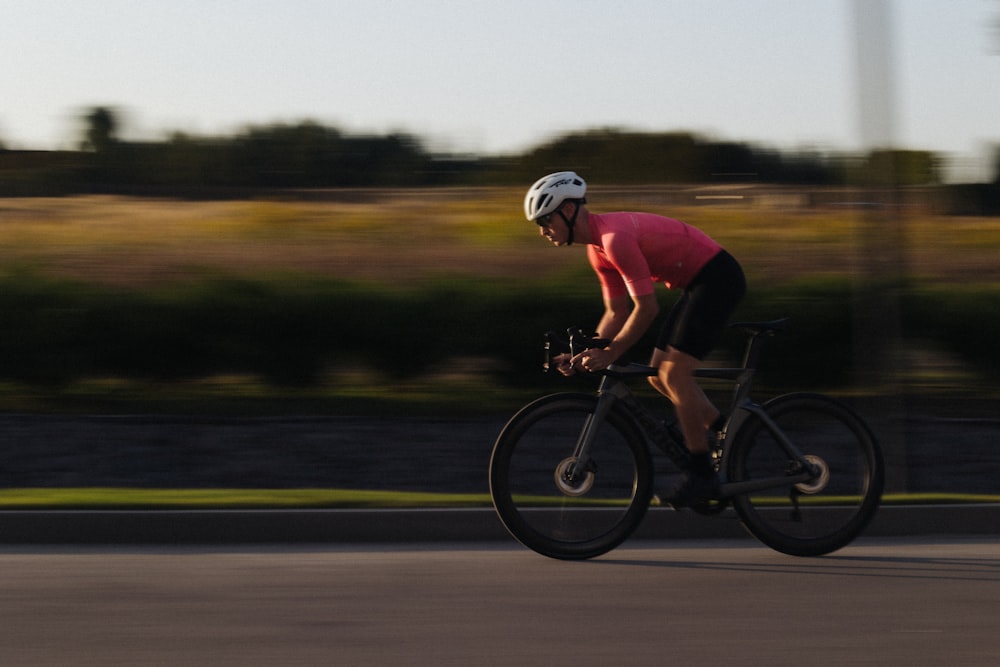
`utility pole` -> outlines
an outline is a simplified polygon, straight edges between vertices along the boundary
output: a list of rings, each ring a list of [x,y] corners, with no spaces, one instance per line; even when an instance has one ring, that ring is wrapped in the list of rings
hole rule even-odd
[[[868,416],[883,447],[887,466],[886,491],[903,493],[908,487],[907,454],[905,439],[905,408],[903,393],[900,296],[907,274],[903,224],[898,198],[897,179],[892,159],[870,160],[874,151],[890,151],[896,147],[894,132],[896,111],[892,56],[892,21],[890,0],[852,0],[854,26],[860,135],[867,165],[857,171],[860,203],[859,263],[855,293],[854,355],[856,380],[863,391],[873,393]]]

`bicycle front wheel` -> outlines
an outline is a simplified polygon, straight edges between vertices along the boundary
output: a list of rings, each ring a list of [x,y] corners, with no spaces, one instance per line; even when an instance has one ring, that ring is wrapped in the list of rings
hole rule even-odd
[[[603,554],[617,546],[635,530],[645,515],[652,494],[652,469],[650,455],[642,435],[624,411],[613,409],[599,428],[590,453],[591,460],[586,474],[574,480],[567,479],[566,472],[575,461],[573,455],[584,426],[595,410],[596,397],[583,394],[558,394],[539,399],[522,409],[504,427],[494,446],[490,464],[490,488],[494,506],[505,527],[522,544],[543,555],[561,559],[586,559]]]
[[[778,440],[783,433],[817,473],[809,480],[756,491],[734,497],[733,504],[745,528],[763,543],[780,552],[797,556],[817,556],[832,552],[848,544],[866,527],[878,508],[884,483],[883,460],[876,440],[862,419],[848,407],[828,397],[814,394],[796,393],[778,397],[763,405],[766,415],[778,426],[778,434],[759,417],[751,416],[739,429],[728,457],[727,472],[730,482],[744,482],[793,475],[803,470]]]

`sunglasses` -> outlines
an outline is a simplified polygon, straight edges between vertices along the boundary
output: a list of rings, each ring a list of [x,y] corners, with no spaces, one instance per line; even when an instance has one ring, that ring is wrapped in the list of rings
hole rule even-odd
[[[552,219],[552,214],[546,214],[548,215],[540,216],[534,220],[540,227],[547,227],[551,225]]]

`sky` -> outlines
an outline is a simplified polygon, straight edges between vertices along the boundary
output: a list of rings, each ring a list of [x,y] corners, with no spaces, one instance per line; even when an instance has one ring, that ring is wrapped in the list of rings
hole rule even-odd
[[[566,132],[609,127],[649,131],[692,131],[713,139],[745,142],[787,150],[853,151],[869,145],[864,118],[881,114],[891,146],[941,152],[958,172],[990,171],[1000,137],[1000,0],[888,0],[882,54],[888,56],[882,105],[867,95],[863,115],[856,35],[862,27],[881,24],[857,16],[856,4],[875,0],[260,0],[0,0],[0,142],[10,149],[75,148],[82,134],[80,115],[96,105],[118,108],[125,139],[162,139],[175,130],[197,135],[230,135],[247,126],[311,120],[351,133],[407,132],[424,140],[431,151],[496,155],[517,153]]]

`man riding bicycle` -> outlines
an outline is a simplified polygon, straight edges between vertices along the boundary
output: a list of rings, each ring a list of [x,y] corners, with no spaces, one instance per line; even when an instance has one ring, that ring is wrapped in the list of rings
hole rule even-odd
[[[664,320],[650,363],[659,374],[649,378],[650,384],[673,403],[691,461],[685,480],[666,499],[674,508],[717,497],[720,485],[712,466],[706,431],[718,431],[720,414],[696,382],[693,373],[718,342],[729,318],[746,292],[745,276],[738,262],[707,234],[678,220],[641,212],[591,213],[586,206],[586,183],[577,173],[566,171],[546,175],[529,188],[524,203],[526,218],[539,224],[541,235],[557,246],[568,246],[576,242],[587,245],[588,258],[600,282],[605,308],[595,335],[611,341],[607,347],[554,358],[560,372],[568,376],[580,370],[591,372],[607,368],[639,341],[660,314],[653,286],[658,282],[683,292]]]

